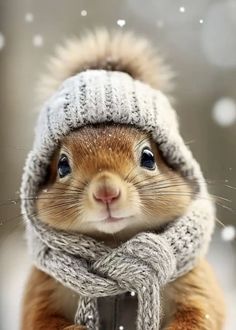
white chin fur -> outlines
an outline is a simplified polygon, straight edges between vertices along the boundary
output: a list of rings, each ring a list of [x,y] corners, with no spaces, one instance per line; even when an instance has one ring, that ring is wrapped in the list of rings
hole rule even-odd
[[[129,225],[130,219],[126,218],[126,219],[119,220],[114,222],[109,222],[103,221],[105,222],[99,222],[95,224],[97,231],[98,229],[101,233],[102,232],[109,234],[112,234],[120,231]]]

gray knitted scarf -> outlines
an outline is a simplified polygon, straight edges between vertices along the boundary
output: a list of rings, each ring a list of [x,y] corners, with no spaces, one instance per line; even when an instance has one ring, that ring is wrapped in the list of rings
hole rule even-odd
[[[155,90],[123,73],[98,70],[89,70],[66,80],[60,88],[43,107],[36,130],[36,136],[33,148],[27,159],[24,171],[21,190],[22,202],[22,210],[27,226],[27,235],[31,256],[36,266],[78,294],[78,306],[75,318],[75,324],[86,325],[89,330],[99,330],[99,318],[96,298],[116,295],[129,291],[137,292],[138,303],[137,320],[137,330],[158,330],[160,323],[160,288],[192,269],[200,257],[205,254],[214,226],[214,206],[209,197],[204,179],[198,164],[184,143],[179,133],[176,116],[167,99],[160,91]],[[36,216],[35,201],[31,196],[36,196],[41,182],[43,181],[50,158],[61,139],[73,130],[88,124],[109,122],[133,125],[150,133],[158,145],[168,164],[181,172],[184,176],[198,184],[198,192],[184,216],[175,220],[159,233],[142,232],[118,247],[113,249],[85,235],[60,231],[42,223]]]

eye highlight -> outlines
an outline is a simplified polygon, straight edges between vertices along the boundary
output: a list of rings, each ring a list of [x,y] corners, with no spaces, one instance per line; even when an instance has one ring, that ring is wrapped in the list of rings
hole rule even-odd
[[[140,162],[141,167],[143,167],[149,170],[154,170],[156,168],[156,164],[154,155],[151,150],[147,147],[146,147],[142,150]]]
[[[71,173],[71,169],[68,158],[65,154],[62,154],[60,157],[59,161],[58,162],[58,174],[60,178],[62,178],[66,176]]]

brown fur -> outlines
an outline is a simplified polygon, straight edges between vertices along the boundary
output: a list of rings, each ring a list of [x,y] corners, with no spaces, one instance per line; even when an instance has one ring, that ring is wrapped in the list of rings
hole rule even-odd
[[[111,125],[85,127],[72,133],[66,137],[52,159],[47,180],[41,188],[37,201],[38,218],[54,227],[81,232],[105,241],[107,245],[116,246],[142,230],[157,230],[164,224],[185,213],[194,195],[195,186],[166,164],[156,146],[147,134],[127,126]],[[165,91],[169,86],[169,73],[146,40],[137,38],[133,34],[118,32],[111,34],[104,30],[89,34],[80,40],[76,39],[67,42],[65,47],[58,48],[57,55],[49,63],[49,72],[40,83],[43,97],[49,97],[65,78],[89,68],[125,71],[135,78],[147,83],[153,87]],[[223,329],[224,313],[224,302],[214,276],[206,262],[202,261],[190,272],[164,288],[162,305],[164,310],[163,329],[168,330],[219,330]],[[34,267],[27,284],[23,305],[21,330],[61,329],[81,330],[85,327],[73,326],[73,316],[78,298],[74,293]],[[123,229],[113,224],[102,223],[97,228],[97,223],[89,222],[97,217],[104,207],[92,198],[94,190],[105,184],[111,187],[118,187],[121,192],[120,198],[110,206],[113,212],[130,213]],[[148,144],[156,156],[157,168],[154,172],[140,168],[139,159],[141,146]],[[61,152],[68,154],[73,173],[60,180],[57,174],[57,164]],[[109,226],[113,226],[109,233]]]
[[[184,276],[178,279],[172,284],[168,285],[166,293],[171,301],[175,303],[175,310],[169,323],[165,330],[222,330],[223,328],[225,316],[225,306],[222,293],[218,285],[217,281],[211,268],[207,262],[202,260],[197,267]]]
[[[179,174],[168,167],[164,162],[156,146],[147,135],[132,127],[116,125],[99,125],[95,127],[85,127],[67,136],[62,143],[61,149],[55,156],[52,162],[50,184],[43,188],[37,200],[39,218],[43,221],[58,228],[78,231],[108,240],[115,238],[119,241],[129,238],[141,230],[156,229],[161,225],[172,220],[184,213],[192,198],[193,190],[189,183]],[[104,178],[109,179],[110,185],[118,187],[121,191],[121,198],[114,204],[115,212],[121,210],[122,215],[128,210],[135,219],[118,232],[113,232],[109,235],[104,235],[103,231],[98,231],[89,220],[94,220],[102,207],[94,201],[91,196],[96,187],[102,184]],[[156,157],[157,170],[149,171],[139,166],[139,154],[144,145],[150,145]],[[56,175],[58,158],[62,152],[68,155],[72,168],[72,174],[61,180]]]
[[[53,279],[46,274],[33,267],[28,280],[28,284],[25,293],[23,304],[22,317],[21,330],[43,330],[47,329],[60,330],[84,330],[86,327],[78,326],[74,326],[65,312],[65,307],[63,306],[67,301],[65,298],[65,292],[70,290],[63,287]],[[69,292],[72,301],[73,296],[71,292]]]

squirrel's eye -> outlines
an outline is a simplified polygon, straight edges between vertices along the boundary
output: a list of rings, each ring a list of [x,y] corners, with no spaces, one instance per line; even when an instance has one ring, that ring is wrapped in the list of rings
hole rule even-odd
[[[62,178],[69,174],[70,172],[71,174],[71,169],[69,163],[69,161],[66,155],[62,154],[60,157],[58,164],[58,173],[60,178]]]
[[[150,149],[146,147],[142,151],[140,165],[145,168],[149,170],[154,170],[156,166],[154,155]]]

